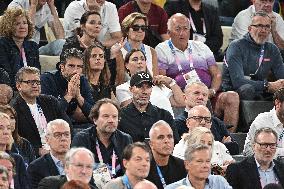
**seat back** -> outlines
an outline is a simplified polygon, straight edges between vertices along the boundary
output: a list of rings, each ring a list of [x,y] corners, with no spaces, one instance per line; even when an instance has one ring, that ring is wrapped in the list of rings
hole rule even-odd
[[[230,133],[231,137],[237,142],[239,146],[239,150],[240,154],[241,154],[244,148],[245,141],[247,134],[248,133]]]
[[[223,46],[222,44],[221,50],[224,52],[227,47],[228,47],[229,43],[229,39],[231,35],[232,27],[230,26],[221,26],[223,34]]]

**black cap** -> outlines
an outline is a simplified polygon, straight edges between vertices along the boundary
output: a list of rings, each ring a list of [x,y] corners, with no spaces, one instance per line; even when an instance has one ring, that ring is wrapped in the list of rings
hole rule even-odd
[[[146,82],[150,84],[150,85],[154,85],[153,84],[151,75],[146,72],[141,71],[143,72],[138,72],[131,77],[130,82],[130,86],[133,87],[131,86],[136,86],[142,83]]]

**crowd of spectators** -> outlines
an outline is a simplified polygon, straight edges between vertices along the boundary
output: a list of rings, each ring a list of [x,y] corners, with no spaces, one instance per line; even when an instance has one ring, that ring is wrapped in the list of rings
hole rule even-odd
[[[283,19],[284,1],[280,0],[110,0],[2,0],[0,6],[0,189],[70,189],[74,188],[91,189],[132,189],[147,188],[152,189],[201,188],[223,189],[284,188],[284,62],[284,23]],[[253,102],[270,101],[275,106],[268,112],[261,112],[251,124],[243,148],[232,135],[239,132],[241,103],[248,100]],[[58,57],[59,61],[53,63],[55,70],[43,70],[44,65],[39,59],[43,57]],[[224,37],[222,27],[230,27],[232,31],[228,46],[221,50]],[[45,36],[48,26],[55,37],[51,42]]]

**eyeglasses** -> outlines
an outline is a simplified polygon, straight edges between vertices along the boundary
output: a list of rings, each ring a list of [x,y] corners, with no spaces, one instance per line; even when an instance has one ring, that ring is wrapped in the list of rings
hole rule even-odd
[[[254,142],[259,145],[261,149],[265,149],[269,147],[271,149],[276,149],[277,147],[277,143],[264,143]]]
[[[196,116],[190,116],[192,117],[188,117],[187,120],[192,119],[193,119],[199,122],[200,123],[204,120],[206,124],[207,122],[207,124],[211,123],[211,117]]]
[[[72,165],[76,167],[81,170],[83,170],[85,168],[88,170],[93,170],[93,165],[85,165],[81,163],[69,163]]]
[[[55,132],[54,134],[53,132],[53,137],[57,139],[61,139],[64,135],[65,138],[70,138],[70,132]]]
[[[271,27],[270,25],[256,24],[258,25],[250,25],[257,28],[257,29],[261,29],[260,28],[265,30],[268,31],[272,28]]]
[[[33,84],[40,85],[41,85],[40,80],[21,80],[20,82],[26,83],[27,84],[31,86],[35,85]]]
[[[144,25],[134,25],[131,27],[133,30],[134,31],[138,31],[140,28],[144,33],[148,28],[148,26]]]

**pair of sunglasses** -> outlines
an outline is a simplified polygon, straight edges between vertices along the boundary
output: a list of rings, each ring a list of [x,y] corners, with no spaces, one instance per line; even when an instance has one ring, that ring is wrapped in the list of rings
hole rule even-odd
[[[148,28],[148,26],[144,25],[134,25],[131,27],[133,30],[134,31],[139,31],[140,28],[144,33]]]

